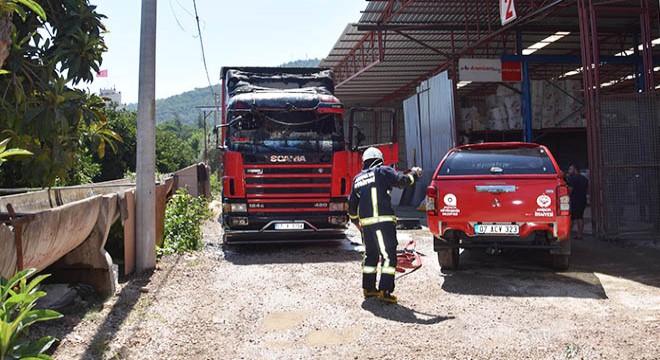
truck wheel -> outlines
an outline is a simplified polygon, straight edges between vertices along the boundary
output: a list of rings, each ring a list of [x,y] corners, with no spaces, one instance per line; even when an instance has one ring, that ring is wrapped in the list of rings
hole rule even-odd
[[[439,250],[437,253],[438,259],[439,265],[440,263],[441,270],[454,270],[458,268],[459,264],[459,248],[452,248],[451,249]]]
[[[564,271],[568,270],[569,266],[569,256],[571,255],[563,254],[554,254],[552,255],[553,259],[553,269],[559,271]]]

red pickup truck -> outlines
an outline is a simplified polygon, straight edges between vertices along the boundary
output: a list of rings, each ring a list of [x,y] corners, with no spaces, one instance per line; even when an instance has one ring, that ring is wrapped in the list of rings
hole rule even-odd
[[[434,238],[434,246],[441,268],[446,270],[456,269],[459,264],[459,248],[529,248],[549,250],[553,257],[553,267],[559,270],[567,270],[570,252],[570,239],[569,192],[557,163],[546,147],[535,143],[505,142],[501,143],[486,143],[460,146],[450,150],[439,164],[427,189],[426,204],[428,224]]]

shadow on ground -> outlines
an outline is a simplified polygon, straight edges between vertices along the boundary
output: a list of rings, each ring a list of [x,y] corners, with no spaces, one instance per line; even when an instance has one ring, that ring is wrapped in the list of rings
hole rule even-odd
[[[156,284],[151,283],[153,272],[150,271],[131,276],[120,292],[116,294],[117,299],[108,314],[104,316],[100,314],[104,306],[104,300],[97,297],[93,299],[88,307],[75,307],[61,312],[66,316],[58,320],[42,323],[30,330],[37,330],[37,336],[41,332],[55,337],[59,339],[65,338],[69,333],[73,332],[78,324],[85,319],[98,317],[100,323],[91,341],[87,343],[85,351],[78,359],[87,360],[94,360],[106,357],[109,350],[108,346],[116,336],[118,332],[127,321],[130,315],[136,310],[147,311],[148,302],[142,304],[141,298],[148,292],[150,296],[156,298],[170,277],[165,275],[162,282]],[[170,273],[179,263],[181,257],[177,257],[176,261],[170,264],[168,268],[160,270]],[[56,352],[58,344],[51,349],[50,354]],[[141,315],[138,311],[135,315],[138,319]],[[124,357],[120,354],[114,354],[120,358]]]
[[[623,278],[651,286],[660,287],[660,253],[657,249],[628,247],[591,238],[580,240],[573,240],[570,270],[563,272],[554,272],[551,267],[552,263],[550,255],[544,251],[522,250],[512,250],[496,255],[487,255],[483,250],[477,249],[462,252],[460,258],[460,268],[456,271],[443,271],[444,275],[443,290],[452,293],[493,296],[563,297],[605,299],[607,295],[596,273],[600,273]]]
[[[426,325],[433,325],[448,320],[454,319],[454,316],[445,316],[433,315],[419,312],[399,304],[393,304],[385,303],[375,298],[364,299],[362,304],[362,308],[372,313],[376,316],[392,321],[404,323]]]
[[[230,245],[211,245],[218,248],[217,250],[223,254],[224,259],[236,265],[304,263],[345,262],[352,262],[361,261],[362,257],[359,246],[351,242],[346,238],[327,241],[313,241],[288,244]]]
[[[551,269],[552,260],[547,251],[521,250],[509,250],[497,255],[488,255],[483,249],[472,249],[461,253],[459,270],[445,272],[442,289],[450,293],[492,296],[515,297],[564,297],[604,299],[608,298],[599,280],[593,273],[569,270],[565,272],[556,272]]]
[[[590,237],[586,237],[582,240],[573,240],[572,271],[600,273],[633,281],[646,285],[660,288],[660,248],[651,244],[638,243],[634,241],[619,241],[619,242],[600,240]]]

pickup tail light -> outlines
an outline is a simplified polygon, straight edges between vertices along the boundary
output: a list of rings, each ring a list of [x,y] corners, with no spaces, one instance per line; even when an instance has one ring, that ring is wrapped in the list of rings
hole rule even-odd
[[[568,216],[570,213],[570,197],[568,192],[568,188],[565,186],[559,186],[557,192],[558,199],[557,204],[558,202],[558,208],[557,210],[560,216]]]
[[[438,214],[437,203],[437,188],[434,186],[429,186],[428,188],[427,186],[426,197],[426,210],[428,215],[436,215]]]

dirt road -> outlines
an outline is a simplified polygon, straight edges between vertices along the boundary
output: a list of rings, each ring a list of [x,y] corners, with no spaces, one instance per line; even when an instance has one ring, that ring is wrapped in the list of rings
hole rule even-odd
[[[376,299],[363,300],[360,287],[361,253],[348,241],[308,245],[251,247],[224,250],[220,243],[220,228],[214,221],[205,226],[205,248],[190,255],[168,257],[160,261],[156,271],[120,285],[120,291],[103,305],[91,305],[87,313],[74,312],[40,330],[55,332],[62,340],[54,353],[56,359],[461,359],[660,359],[660,253],[657,249],[625,247],[590,239],[575,244],[572,270],[563,274],[549,270],[549,258],[524,251],[494,256],[475,251],[461,254],[462,270],[446,274],[441,273],[432,249],[430,233],[424,230],[400,231],[399,243],[417,238],[419,250],[426,255],[421,270],[397,280],[398,305],[383,304]],[[348,238],[358,241],[357,233],[352,231]]]

